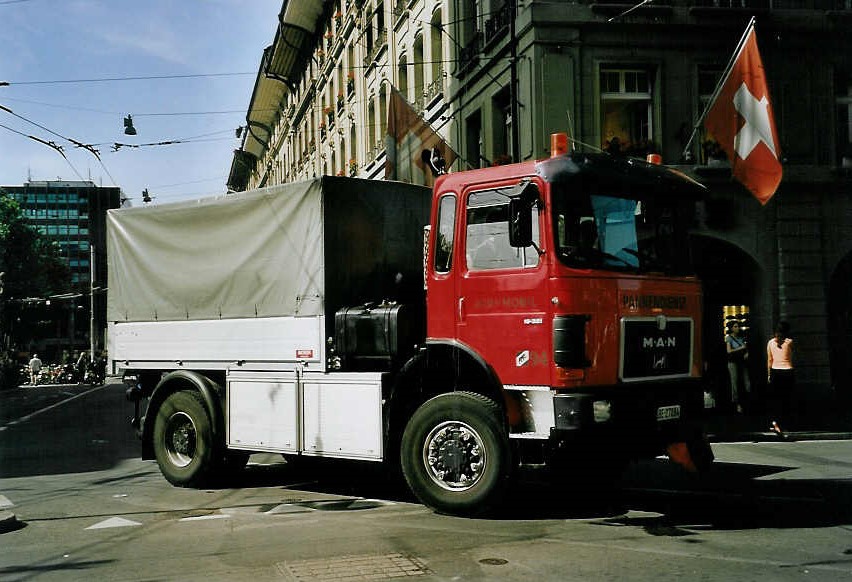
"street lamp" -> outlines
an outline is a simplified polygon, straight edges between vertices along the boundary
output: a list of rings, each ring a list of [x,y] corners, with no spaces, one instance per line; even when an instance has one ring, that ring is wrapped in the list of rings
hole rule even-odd
[[[128,114],[124,119],[124,133],[127,135],[136,135],[137,131],[133,125],[132,116]]]

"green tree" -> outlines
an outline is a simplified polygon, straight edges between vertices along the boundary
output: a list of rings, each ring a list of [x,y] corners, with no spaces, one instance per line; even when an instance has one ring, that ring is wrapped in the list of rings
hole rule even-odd
[[[13,318],[19,323],[17,331],[24,331],[31,337],[34,327],[33,314],[26,311],[21,312],[21,305],[13,300],[34,297],[45,297],[51,294],[65,291],[70,279],[70,270],[60,257],[58,247],[41,235],[39,231],[29,224],[18,203],[0,190],[0,271],[3,275],[0,284],[0,389],[17,385],[22,379],[18,378],[17,369],[19,364],[8,350],[16,345],[18,338],[12,337],[11,323]]]
[[[0,272],[5,272],[3,299],[19,299],[27,297],[43,297],[55,293],[67,292],[70,281],[70,270],[59,254],[58,246],[47,239],[35,228],[30,225],[19,204],[9,196],[0,193]]]

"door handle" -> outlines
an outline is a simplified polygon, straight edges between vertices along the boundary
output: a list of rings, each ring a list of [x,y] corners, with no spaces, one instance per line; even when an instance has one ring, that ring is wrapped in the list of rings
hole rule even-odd
[[[458,315],[459,321],[463,321],[464,319],[464,297],[460,297],[458,300]]]

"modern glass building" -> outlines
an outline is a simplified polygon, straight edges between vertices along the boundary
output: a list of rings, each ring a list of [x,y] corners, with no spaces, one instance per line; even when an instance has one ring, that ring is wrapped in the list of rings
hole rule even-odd
[[[66,289],[43,307],[49,307],[54,324],[46,326],[31,338],[25,349],[37,349],[43,354],[59,355],[63,351],[84,350],[90,347],[89,333],[91,322],[89,294],[94,289],[94,313],[95,345],[97,350],[103,346],[102,330],[105,326],[105,300],[103,291],[106,286],[106,210],[121,206],[121,189],[117,187],[101,187],[90,181],[29,181],[21,186],[3,186],[2,190],[19,203],[26,217],[42,234],[59,246],[60,253],[70,268],[71,276]],[[92,278],[92,260],[94,256],[94,282]]]

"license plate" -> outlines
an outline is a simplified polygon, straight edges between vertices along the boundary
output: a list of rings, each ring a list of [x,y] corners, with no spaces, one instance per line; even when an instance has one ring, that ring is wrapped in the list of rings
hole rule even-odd
[[[680,405],[673,405],[669,406],[665,406],[657,408],[657,421],[662,421],[676,419],[680,418],[681,413],[681,409]]]

